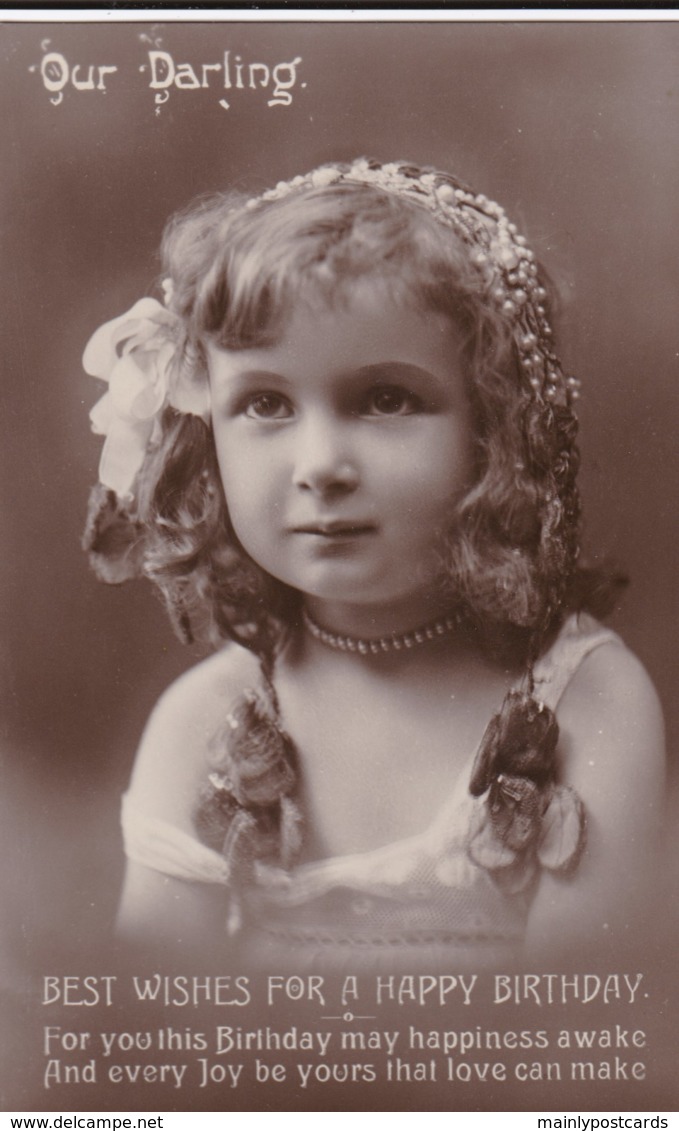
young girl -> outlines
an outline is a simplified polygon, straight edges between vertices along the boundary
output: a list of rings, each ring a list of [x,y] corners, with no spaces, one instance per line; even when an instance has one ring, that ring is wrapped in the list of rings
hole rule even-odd
[[[607,580],[579,566],[575,379],[564,376],[555,350],[546,289],[534,255],[500,207],[445,174],[408,165],[359,162],[320,168],[252,199],[228,195],[202,202],[170,224],[165,237],[165,306],[149,297],[95,333],[84,355],[85,369],[111,383],[92,415],[94,428],[107,436],[85,539],[96,569],[109,582],[143,573],[159,585],[181,637],[207,639],[217,650],[166,692],[148,723],[122,813],[129,869],[120,910],[121,930],[131,938],[219,955],[236,944],[247,959],[267,966],[375,962],[482,964],[506,961],[528,947],[551,951],[566,941],[634,931],[637,892],[646,884],[660,812],[663,725],[649,678],[618,638],[590,616],[607,603]]]

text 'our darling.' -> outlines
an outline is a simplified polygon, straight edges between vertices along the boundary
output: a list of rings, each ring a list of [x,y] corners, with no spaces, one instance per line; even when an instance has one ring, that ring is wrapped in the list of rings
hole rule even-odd
[[[146,61],[138,65],[138,71],[148,79],[148,87],[153,93],[157,112],[174,91],[184,92],[208,90],[222,96],[217,100],[222,108],[228,110],[233,103],[227,99],[243,98],[249,94],[262,96],[267,107],[289,107],[293,100],[293,91],[298,84],[298,70],[303,60],[299,55],[288,61],[270,62],[245,60],[241,55],[225,49],[219,59],[201,63],[181,61],[167,50],[155,49],[145,52]],[[31,73],[39,73],[44,88],[54,105],[61,105],[66,93],[111,92],[124,78],[118,65],[69,60],[62,52],[46,49],[41,62],[28,68]],[[43,40],[43,50],[51,45],[49,40]],[[303,90],[307,83],[301,82],[299,86]]]

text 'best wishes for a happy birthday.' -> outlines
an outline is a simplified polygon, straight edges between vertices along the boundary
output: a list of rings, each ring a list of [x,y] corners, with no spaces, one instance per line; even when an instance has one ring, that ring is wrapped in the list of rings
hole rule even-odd
[[[476,1004],[492,1005],[529,1003],[539,1006],[600,1003],[607,1005],[614,1002],[633,1004],[642,996],[643,973],[614,972],[605,974],[585,973],[533,973],[484,975],[463,973],[346,975],[336,984],[320,974],[271,974],[257,978],[247,975],[133,975],[125,988],[119,975],[77,976],[44,975],[42,1005],[81,1006],[112,1006],[125,990],[133,992],[133,1000],[175,1007],[204,1005],[242,1007],[254,1004],[279,1007],[283,1002],[306,1003],[326,1007],[334,1004],[346,1008],[356,1004],[440,1007]]]

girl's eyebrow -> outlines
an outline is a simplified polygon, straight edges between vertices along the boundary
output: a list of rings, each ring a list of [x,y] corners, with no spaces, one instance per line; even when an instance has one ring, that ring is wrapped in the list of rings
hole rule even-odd
[[[440,385],[444,383],[444,376],[414,363],[393,360],[387,360],[360,366],[355,369],[338,370],[337,378],[355,382],[373,381],[406,382],[418,381]],[[271,382],[283,384],[294,384],[294,378],[285,374],[264,369],[255,368],[238,370],[229,375],[229,379],[248,385]]]
[[[408,373],[428,375],[433,375],[431,371],[413,363],[391,360],[386,360],[361,366],[354,370],[347,370],[348,373],[370,374],[385,371],[407,374]],[[284,379],[284,375],[272,371],[261,369],[245,369],[238,371],[238,375],[246,379],[254,379],[271,377]]]
[[[266,381],[270,380],[279,381],[286,381],[287,379],[284,375],[272,371],[256,369],[245,369],[243,370],[238,370],[232,375],[239,380],[246,381]]]
[[[435,372],[412,363],[397,361],[385,361],[363,366],[354,372],[356,376],[379,379],[387,377],[391,379],[396,378],[400,380],[417,379],[438,380],[442,379]]]

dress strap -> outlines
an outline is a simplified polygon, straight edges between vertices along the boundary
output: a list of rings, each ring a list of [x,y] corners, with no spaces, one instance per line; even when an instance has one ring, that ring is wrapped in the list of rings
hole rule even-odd
[[[615,632],[603,626],[587,613],[572,614],[565,622],[558,636],[548,651],[540,658],[535,666],[534,675],[537,697],[553,710],[557,708],[559,702],[569,683],[587,656],[597,648],[605,644],[614,644],[623,648],[622,640]]]
[[[123,797],[121,819],[125,851],[128,859],[169,876],[190,882],[210,883],[224,885],[229,882],[227,862],[221,855],[182,830],[161,819],[150,816],[135,806],[129,794]]]

